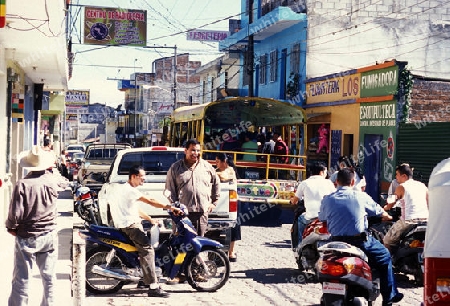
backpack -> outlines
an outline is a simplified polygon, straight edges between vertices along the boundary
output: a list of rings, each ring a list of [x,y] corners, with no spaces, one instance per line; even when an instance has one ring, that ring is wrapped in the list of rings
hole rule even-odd
[[[274,150],[274,154],[283,155],[288,155],[289,153],[289,149],[286,143],[282,140],[277,140],[275,144]],[[281,157],[280,160],[280,162],[285,163],[287,163],[289,159],[288,157]]]

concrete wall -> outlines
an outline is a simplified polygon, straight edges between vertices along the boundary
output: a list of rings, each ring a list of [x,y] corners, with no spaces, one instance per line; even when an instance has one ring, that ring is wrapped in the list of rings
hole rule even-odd
[[[307,74],[308,78],[332,73],[338,71],[381,63],[389,59],[394,59],[408,62],[408,66],[413,74],[434,78],[450,79],[450,71],[448,67],[450,60],[444,51],[450,47],[450,2],[443,0],[428,1],[420,0],[371,0],[367,1],[345,0],[329,0],[325,2],[308,1],[308,33]]]

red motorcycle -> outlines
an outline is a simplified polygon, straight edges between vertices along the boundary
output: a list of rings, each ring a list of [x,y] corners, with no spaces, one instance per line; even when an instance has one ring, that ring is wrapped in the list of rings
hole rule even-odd
[[[380,280],[376,272],[369,266],[367,257],[361,249],[347,243],[338,241],[332,241],[318,248],[320,257],[316,265],[318,281],[322,283],[322,291],[321,306],[356,305],[365,305],[364,299],[368,301],[368,305],[371,306],[376,299],[380,294]]]
[[[318,247],[326,243],[329,239],[330,235],[327,229],[326,223],[315,219],[305,227],[305,229],[302,234],[302,241],[299,246],[294,247],[294,242],[299,240],[296,235],[292,235],[292,247],[298,268],[300,271],[309,270],[314,270],[317,261],[319,257]],[[294,228],[297,221],[296,219],[295,221]]]

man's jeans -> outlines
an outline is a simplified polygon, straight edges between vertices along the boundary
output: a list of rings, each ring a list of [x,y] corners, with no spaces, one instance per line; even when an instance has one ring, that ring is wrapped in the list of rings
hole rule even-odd
[[[298,243],[297,247],[300,247],[300,245],[302,241],[302,237],[304,230],[308,224],[312,222],[315,219],[311,219],[309,220],[305,218],[305,213],[304,213],[299,216],[297,221],[298,225]]]
[[[57,258],[57,250],[58,240],[56,231],[52,231],[37,237],[27,238],[21,238],[16,235],[15,244],[15,255],[11,294],[8,303],[9,306],[23,306],[28,305],[28,281],[32,274],[33,263],[35,262],[39,269],[44,289],[40,306],[49,306],[54,305],[54,286],[56,282],[56,277],[54,269]]]
[[[352,244],[362,249],[369,259],[369,265],[376,268],[380,275],[380,291],[384,301],[388,301],[395,297],[398,293],[394,273],[393,273],[391,256],[387,248],[372,236],[368,236],[366,241],[361,240],[352,242],[348,241],[348,243]]]

